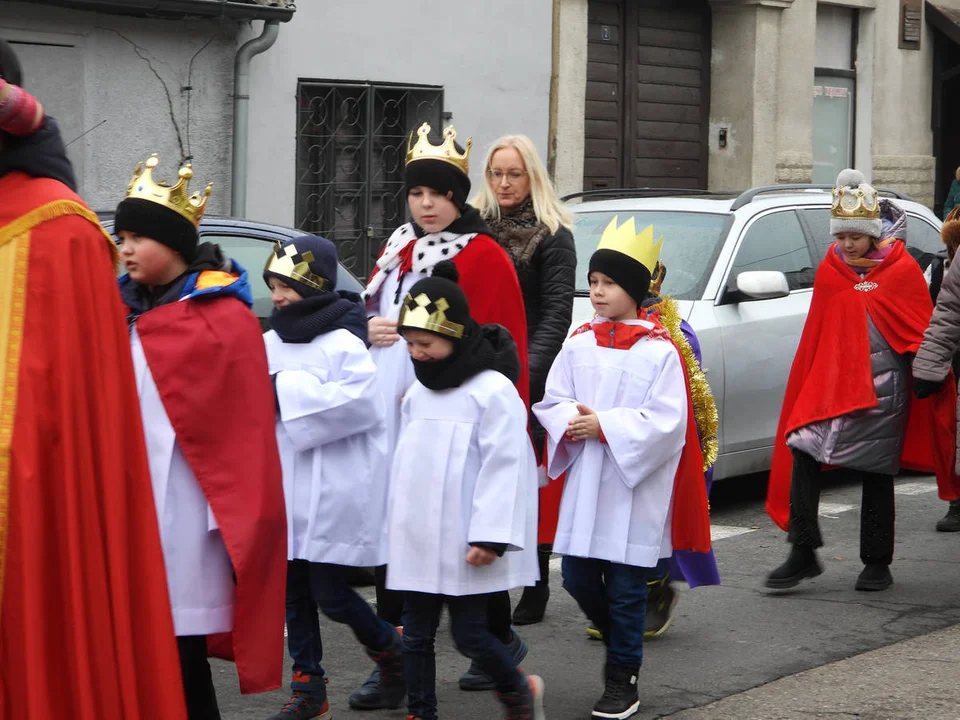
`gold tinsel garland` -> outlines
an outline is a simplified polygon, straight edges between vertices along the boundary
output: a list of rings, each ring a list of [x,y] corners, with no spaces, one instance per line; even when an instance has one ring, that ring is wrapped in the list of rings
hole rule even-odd
[[[705,374],[681,328],[681,318],[676,301],[669,297],[663,297],[657,305],[648,309],[658,311],[661,323],[667,330],[680,351],[688,371],[691,395],[696,424],[701,438],[701,445],[705,472],[717,462],[719,445],[717,436],[719,423],[719,417],[712,391]]]

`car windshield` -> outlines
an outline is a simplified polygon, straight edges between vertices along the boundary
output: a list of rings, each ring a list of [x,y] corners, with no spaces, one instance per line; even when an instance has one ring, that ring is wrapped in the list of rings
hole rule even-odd
[[[596,211],[576,210],[574,232],[578,261],[576,281],[578,293],[589,293],[587,277],[590,257],[596,249],[602,234],[614,215],[618,216],[618,222],[623,223],[632,215],[638,232],[652,224],[655,238],[663,237],[661,259],[668,270],[662,292],[678,299],[693,300],[700,298],[715,260],[728,217],[722,214],[674,211]]]

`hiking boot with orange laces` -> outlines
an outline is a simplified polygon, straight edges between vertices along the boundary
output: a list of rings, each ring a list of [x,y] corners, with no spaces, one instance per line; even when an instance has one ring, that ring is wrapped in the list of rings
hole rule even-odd
[[[294,689],[291,697],[278,714],[270,716],[269,720],[332,720],[333,716],[330,710],[326,690],[326,682],[324,678],[312,677],[305,673],[295,672],[293,676],[293,684],[302,687],[306,686],[310,689]]]
[[[504,719],[509,720],[545,720],[543,705],[544,684],[542,679],[535,675],[525,675],[526,685],[522,690],[505,693],[497,692],[497,696],[505,710]]]

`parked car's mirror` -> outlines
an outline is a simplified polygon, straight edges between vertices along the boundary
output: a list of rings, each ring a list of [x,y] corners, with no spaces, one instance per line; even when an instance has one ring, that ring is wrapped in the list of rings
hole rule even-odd
[[[738,274],[736,282],[737,288],[748,300],[772,299],[789,296],[790,291],[788,281],[784,273],[777,271],[745,271]]]

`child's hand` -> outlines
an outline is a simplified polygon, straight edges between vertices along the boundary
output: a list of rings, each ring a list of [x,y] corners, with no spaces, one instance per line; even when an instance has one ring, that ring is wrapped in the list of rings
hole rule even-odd
[[[397,332],[397,322],[389,320],[385,318],[377,316],[369,319],[368,324],[368,339],[370,344],[374,346],[385,347],[389,347],[400,340],[400,336]]]
[[[592,410],[578,403],[577,408],[579,415],[569,421],[566,433],[567,437],[571,440],[578,441],[589,439],[598,439],[600,436],[600,426],[598,417]]]
[[[470,548],[466,556],[466,562],[471,565],[479,567],[490,565],[497,559],[497,555],[494,551],[475,546]]]

